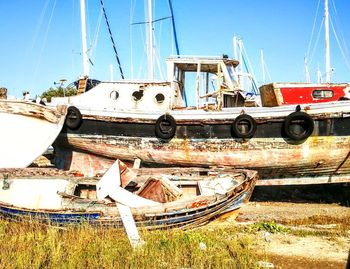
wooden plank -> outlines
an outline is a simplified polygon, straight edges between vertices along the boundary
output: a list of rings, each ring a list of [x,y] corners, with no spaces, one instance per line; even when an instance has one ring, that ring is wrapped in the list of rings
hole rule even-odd
[[[115,203],[118,209],[120,215],[130,243],[133,248],[139,247],[143,245],[145,243],[141,239],[138,232],[134,218],[129,207],[119,203]]]

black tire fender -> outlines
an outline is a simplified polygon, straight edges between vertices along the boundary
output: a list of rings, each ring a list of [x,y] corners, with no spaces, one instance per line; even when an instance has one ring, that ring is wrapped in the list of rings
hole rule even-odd
[[[312,118],[307,113],[300,111],[296,111],[298,112],[293,112],[287,116],[284,122],[284,131],[287,136],[288,137],[293,140],[298,141],[307,139],[313,132],[314,128],[314,122]],[[299,124],[299,127],[293,129],[290,127],[294,126],[298,126]]]
[[[71,129],[74,130],[78,129],[81,125],[82,121],[82,116],[79,110],[79,109],[74,106],[70,106],[67,111],[67,113],[65,121],[66,126]]]
[[[157,119],[155,127],[155,134],[157,138],[164,139],[166,140],[171,139],[175,136],[176,128],[176,122],[174,118],[170,115],[166,114],[164,114]]]
[[[253,117],[247,114],[240,114],[234,121],[231,126],[231,129],[234,137],[243,138],[249,138],[253,137],[256,131],[257,127],[257,125]],[[244,127],[242,128],[243,125],[247,127],[247,128]]]

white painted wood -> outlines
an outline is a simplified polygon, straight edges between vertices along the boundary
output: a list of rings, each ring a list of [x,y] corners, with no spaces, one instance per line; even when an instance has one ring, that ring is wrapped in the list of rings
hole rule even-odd
[[[199,109],[200,101],[200,94],[199,90],[200,82],[200,77],[201,65],[199,62],[197,65],[196,82],[196,105],[197,109]]]
[[[22,207],[30,209],[62,209],[62,197],[56,193],[58,192],[65,192],[66,188],[70,181],[63,179],[48,179],[44,178],[38,179],[18,179],[9,179],[0,181],[0,192],[1,202],[11,204],[18,207]]]
[[[65,117],[58,118],[58,123],[51,122],[46,119],[36,116],[34,112],[33,115],[21,113],[20,108],[23,105],[29,107],[28,112],[34,111],[38,104],[19,102],[11,105],[14,110],[18,109],[18,113],[14,111],[10,111],[5,109],[0,109],[0,122],[1,126],[0,135],[0,168],[24,168],[31,164],[37,157],[41,156],[54,141],[60,132],[64,123]],[[45,113],[50,112],[50,108],[41,107]]]
[[[96,185],[97,195],[97,199],[101,200],[109,196],[111,198],[116,202],[125,205],[129,207],[134,208],[159,205],[160,203],[155,202],[151,200],[146,199],[132,193],[120,187],[121,184],[120,179],[120,171],[119,166],[118,159],[104,175]]]
[[[130,207],[136,207],[141,206],[154,205],[159,204],[133,194],[120,187],[121,183],[120,179],[120,175],[119,160],[116,161],[96,185],[97,191],[97,199],[103,199],[107,197],[107,196],[111,197],[115,201],[129,240],[132,247],[138,247],[143,243],[139,235]]]
[[[141,167],[141,159],[140,158],[136,158],[134,161],[133,165],[133,169],[137,169]]]
[[[125,205],[118,203],[116,203],[118,210],[120,215],[129,240],[132,247],[135,248],[143,245],[145,241],[142,241],[140,237],[137,229],[136,224],[131,211],[129,207]]]
[[[118,159],[107,171],[99,181],[96,185],[97,197],[97,199],[102,200],[107,197],[110,194],[108,193],[112,193],[116,190],[121,186],[120,175],[120,171],[118,161]]]

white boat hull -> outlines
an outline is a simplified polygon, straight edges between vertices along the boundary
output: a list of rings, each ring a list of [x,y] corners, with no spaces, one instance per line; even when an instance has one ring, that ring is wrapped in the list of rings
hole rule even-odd
[[[1,151],[0,156],[0,168],[23,168],[28,166],[38,157],[43,154],[54,141],[62,129],[65,119],[64,114],[59,113],[54,109],[33,103],[18,101],[12,101],[0,100],[0,123],[2,127],[0,134],[0,147]]]

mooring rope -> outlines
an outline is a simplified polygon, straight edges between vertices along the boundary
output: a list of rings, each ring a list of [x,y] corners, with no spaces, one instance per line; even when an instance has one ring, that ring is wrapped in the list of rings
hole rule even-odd
[[[124,76],[121,65],[117,51],[115,43],[113,37],[110,27],[109,23],[104,6],[103,0],[100,0],[100,1],[104,15],[108,29],[113,46],[113,47],[118,64],[122,79],[124,79]]]

